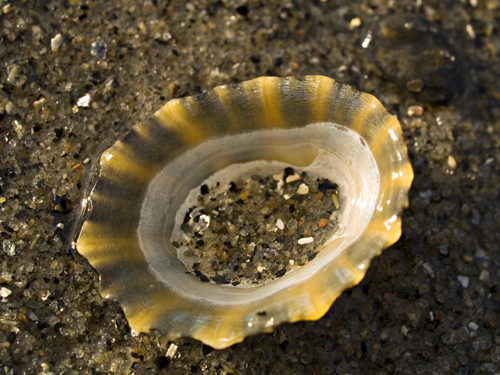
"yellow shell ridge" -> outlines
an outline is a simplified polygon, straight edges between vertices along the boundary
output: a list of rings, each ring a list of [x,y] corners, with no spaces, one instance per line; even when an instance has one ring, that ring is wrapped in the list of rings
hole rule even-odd
[[[224,348],[260,332],[270,332],[280,323],[320,319],[343,290],[361,282],[373,257],[398,240],[401,234],[401,213],[408,203],[408,193],[413,177],[399,123],[374,97],[323,76],[307,76],[299,78],[262,77],[236,85],[220,86],[207,93],[170,101],[145,122],[134,126],[129,134],[102,154],[100,176],[89,198],[93,207],[77,241],[77,248],[100,274],[103,295],[120,303],[133,330],[146,332],[154,328],[165,333],[172,339],[187,336],[195,338],[215,348]],[[278,160],[305,169],[319,157],[327,157],[320,165],[323,172],[337,175],[340,191],[343,232],[330,240],[314,258],[301,267],[270,282],[251,288],[203,283],[187,271],[170,240],[177,211],[191,189],[196,189],[209,176],[233,164],[244,166],[254,160]]]

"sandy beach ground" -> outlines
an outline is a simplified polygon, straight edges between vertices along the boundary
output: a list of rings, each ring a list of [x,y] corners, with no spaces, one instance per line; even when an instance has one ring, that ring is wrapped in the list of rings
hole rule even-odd
[[[500,374],[500,177],[500,0],[402,0],[174,1],[0,0],[0,331],[0,374],[461,374]],[[265,75],[292,76],[323,74],[375,95],[401,122],[415,174],[408,210],[403,215],[403,237],[373,262],[363,282],[344,293],[321,320],[280,325],[272,334],[259,334],[225,350],[215,350],[191,338],[170,342],[158,333],[132,335],[119,304],[100,297],[97,272],[72,247],[74,228],[89,177],[100,153],[171,98],[197,94],[218,85],[239,82]]]

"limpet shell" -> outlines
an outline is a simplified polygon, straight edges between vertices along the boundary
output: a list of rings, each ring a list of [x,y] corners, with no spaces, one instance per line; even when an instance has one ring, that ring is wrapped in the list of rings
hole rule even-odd
[[[102,154],[97,182],[84,202],[89,207],[77,243],[77,249],[95,268],[100,276],[102,295],[118,301],[122,306],[131,328],[139,333],[156,329],[167,334],[169,338],[193,337],[215,348],[225,348],[253,334],[272,331],[279,323],[320,319],[343,291],[361,281],[371,260],[400,238],[401,232],[401,212],[408,204],[408,192],[413,176],[400,126],[395,116],[389,114],[375,97],[323,76],[308,76],[301,78],[262,77],[233,86],[221,86],[203,94],[169,101],[147,121],[134,126],[131,131]],[[268,283],[250,288],[203,283],[187,271],[169,240],[177,211],[191,190],[217,171],[242,167],[255,160],[279,161],[305,169],[310,165],[332,177],[339,185],[343,231],[324,246],[315,258],[300,268]]]

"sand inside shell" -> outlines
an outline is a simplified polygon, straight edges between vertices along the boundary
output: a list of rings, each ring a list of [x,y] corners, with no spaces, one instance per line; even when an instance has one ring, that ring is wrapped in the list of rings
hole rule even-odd
[[[197,195],[192,192],[185,203],[197,201],[185,211],[182,221],[172,236],[172,243],[189,271],[203,282],[247,286],[257,286],[281,277],[314,259],[321,248],[335,233],[341,232],[338,191],[338,185],[328,179],[288,166],[270,173],[269,169],[264,170],[258,165],[253,165],[245,173],[229,181],[208,181],[200,186]]]

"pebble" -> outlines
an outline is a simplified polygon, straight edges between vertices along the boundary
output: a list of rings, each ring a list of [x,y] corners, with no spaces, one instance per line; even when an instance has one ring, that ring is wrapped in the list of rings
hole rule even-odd
[[[208,215],[202,214],[204,215],[200,215],[198,222],[194,227],[194,230],[197,232],[203,232],[209,227],[210,223],[210,218]]]
[[[298,240],[298,244],[302,245],[312,243],[314,241],[313,238],[314,237],[304,237],[306,238],[302,238]]]
[[[309,188],[306,184],[302,183],[303,184],[300,184],[297,190],[297,193],[301,195],[305,195],[309,193]]]
[[[361,19],[357,17],[356,18],[352,18],[350,22],[349,26],[351,30],[356,28],[360,26],[361,26]]]
[[[451,155],[449,155],[447,159],[447,164],[450,168],[455,169],[457,167],[457,163],[455,158]]]
[[[39,319],[38,317],[34,312],[30,311],[25,315],[31,320],[34,321],[38,321]]]
[[[296,181],[300,179],[300,175],[297,173],[294,174],[287,177],[286,178],[286,183],[290,183]]]
[[[421,79],[414,79],[413,80],[409,80],[406,84],[409,91],[416,93],[418,93],[422,91],[424,85]]]
[[[171,96],[174,97],[176,96],[180,86],[179,85],[177,82],[171,82],[168,86],[169,91]]]
[[[14,256],[16,253],[16,244],[12,242],[9,240],[4,240],[2,243],[3,247],[3,251],[8,255],[10,256]]]
[[[323,218],[319,221],[318,225],[320,228],[324,227],[328,224],[328,220],[324,218]]]
[[[457,277],[458,280],[464,288],[467,288],[469,285],[469,278],[467,276],[459,275]]]
[[[471,24],[467,24],[466,27],[466,31],[470,39],[473,40],[476,38],[476,34],[472,25]]]
[[[276,226],[281,230],[285,229],[284,228],[284,224],[282,220],[280,219],[278,219],[276,223]]]
[[[177,352],[178,349],[178,345],[171,343],[167,351],[166,356],[167,357],[171,359],[174,357]]]
[[[474,322],[469,322],[468,326],[471,330],[476,331],[478,330],[479,326]]]
[[[335,206],[335,209],[338,210],[340,206],[339,199],[338,201],[338,196],[337,194],[333,194],[332,196],[332,200]]]
[[[63,42],[63,39],[61,34],[59,33],[52,38],[50,42],[51,50],[53,52],[57,52],[61,46]]]
[[[107,50],[107,46],[105,42],[101,40],[97,40],[91,44],[91,55],[96,57],[99,60],[105,59]]]
[[[0,290],[0,297],[4,298],[4,299],[11,295],[12,291],[10,289],[3,287],[1,287]]]
[[[407,112],[408,116],[412,117],[413,116],[422,116],[423,112],[424,111],[422,106],[418,105],[411,105],[410,107],[409,105]]]
[[[77,105],[78,107],[82,107],[86,108],[89,107],[90,101],[91,98],[89,93],[86,94],[78,99],[77,101]]]
[[[290,219],[287,223],[287,228],[290,230],[294,230],[297,226],[298,223],[297,220],[292,218],[293,219]]]

